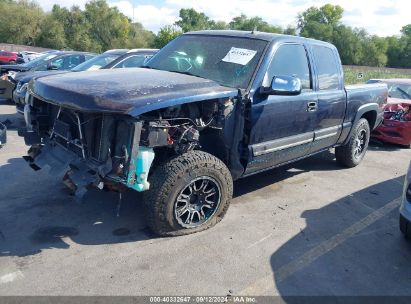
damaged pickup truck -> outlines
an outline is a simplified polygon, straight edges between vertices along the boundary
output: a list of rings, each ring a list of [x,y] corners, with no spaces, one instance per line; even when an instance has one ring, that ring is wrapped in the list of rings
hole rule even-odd
[[[201,231],[214,225],[222,219],[228,208],[233,192],[233,180],[266,170],[336,147],[336,160],[344,166],[353,167],[360,163],[367,150],[371,130],[380,124],[384,105],[387,99],[387,88],[385,84],[378,84],[344,87],[342,69],[337,50],[333,45],[319,41],[290,36],[253,32],[227,31],[202,31],[181,35],[166,46],[150,60],[145,68],[83,72],[42,77],[30,83],[24,112],[27,128],[19,132],[30,147],[26,159],[35,171],[46,166],[55,177],[59,176],[80,197],[90,187],[120,191],[128,189],[143,191],[148,223],[152,230],[160,235],[181,235]]]

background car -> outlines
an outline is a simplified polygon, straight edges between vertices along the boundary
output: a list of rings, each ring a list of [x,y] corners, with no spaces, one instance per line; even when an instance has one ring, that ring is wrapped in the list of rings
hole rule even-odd
[[[14,79],[19,72],[26,72],[58,70],[69,70],[86,61],[94,57],[97,54],[81,52],[59,51],[57,52],[48,53],[34,60],[24,64],[16,65],[11,65],[1,66],[0,73],[4,77],[0,81],[0,98],[7,99],[12,99],[14,88],[16,87],[17,81]],[[6,73],[7,77],[4,76]]]
[[[402,203],[400,209],[400,229],[403,234],[408,238],[411,238],[411,161],[409,166],[408,173],[405,179],[404,189]]]
[[[22,51],[17,54],[17,59],[16,63],[19,64],[21,64],[29,62],[43,55],[42,54],[42,53],[33,52],[29,51]]]
[[[387,84],[388,88],[388,102],[384,109],[384,119],[382,123],[372,134],[372,138],[385,142],[387,142],[402,145],[409,148],[411,147],[411,79],[373,79],[367,82],[370,83],[374,83],[378,82]]]
[[[96,55],[96,54],[85,52],[63,51],[53,51],[44,54],[41,56],[27,63],[15,65],[4,65],[0,67],[0,75],[7,73],[12,79],[17,72],[36,71],[56,70],[69,69],[74,67],[81,63],[90,59]]]
[[[17,54],[10,52],[4,51],[0,51],[0,64],[15,64],[17,60]]]
[[[146,64],[151,57],[159,51],[158,49],[132,49],[107,65],[101,69],[124,68],[140,67]]]
[[[16,104],[17,113],[18,112],[22,114],[24,110],[26,92],[29,81],[34,78],[57,74],[58,73],[78,72],[102,69],[114,69],[121,68],[142,67],[159,49],[134,49],[130,50],[124,49],[113,49],[115,50],[110,50],[91,59],[83,63],[68,71],[52,71],[36,72],[28,74],[26,73],[21,73],[14,78],[18,82],[15,90],[13,94],[13,99]]]

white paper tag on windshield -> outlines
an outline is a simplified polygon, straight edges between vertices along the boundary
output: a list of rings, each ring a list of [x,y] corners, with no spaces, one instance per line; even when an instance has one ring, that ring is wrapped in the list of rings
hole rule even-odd
[[[253,58],[256,55],[257,51],[240,48],[238,48],[232,47],[225,57],[221,60],[225,62],[240,64],[241,65],[247,65]]]

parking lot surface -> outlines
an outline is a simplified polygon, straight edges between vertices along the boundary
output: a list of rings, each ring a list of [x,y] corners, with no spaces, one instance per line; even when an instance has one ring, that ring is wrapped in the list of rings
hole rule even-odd
[[[127,193],[117,217],[117,194],[93,190],[88,193],[83,204],[77,203],[67,192],[61,182],[41,171],[35,172],[21,159],[27,149],[16,130],[23,122],[21,115],[15,114],[14,106],[0,101],[0,121],[10,120],[7,145],[0,150],[0,295],[283,295],[411,295],[411,243],[404,239],[398,229],[398,208],[405,173],[411,158],[411,151],[397,146],[373,144],[361,165],[352,169],[343,169],[336,164],[332,150],[290,165],[237,181],[235,185],[235,196],[224,220],[215,227],[202,233],[172,238],[157,238],[146,228],[140,195],[131,192]]]

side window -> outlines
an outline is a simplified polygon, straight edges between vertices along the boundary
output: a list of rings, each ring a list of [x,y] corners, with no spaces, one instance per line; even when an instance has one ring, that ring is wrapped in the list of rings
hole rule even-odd
[[[135,55],[137,56],[132,56],[127,58],[114,67],[115,68],[126,68],[137,67],[141,67],[145,62],[146,56],[142,55]]]
[[[75,67],[81,63],[81,55],[71,55],[66,58],[67,60],[66,64],[65,69],[71,69]]]
[[[268,80],[270,84],[274,76],[294,76],[300,78],[302,85],[303,89],[311,89],[311,80],[308,60],[306,51],[303,45],[295,44],[286,44],[280,46],[276,52],[268,70],[267,74]]]
[[[57,69],[57,70],[61,70],[63,68],[64,58],[59,58],[51,61],[51,65]]]
[[[319,90],[334,90],[339,89],[339,72],[336,60],[335,59],[335,55],[332,49],[327,47],[321,46],[313,46],[313,50],[316,60],[317,71],[319,84]]]

